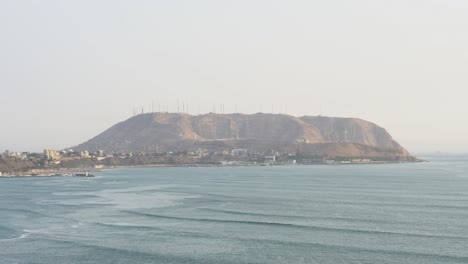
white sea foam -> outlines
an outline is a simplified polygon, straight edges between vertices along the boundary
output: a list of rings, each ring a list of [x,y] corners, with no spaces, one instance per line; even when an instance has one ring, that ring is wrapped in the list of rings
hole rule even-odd
[[[127,181],[108,181],[110,182],[105,182],[101,184],[108,185],[123,184],[128,183]]]
[[[174,206],[180,204],[183,199],[192,198],[196,198],[193,196],[182,195],[172,194],[168,194],[156,192],[152,193],[138,193],[142,191],[155,190],[157,189],[145,188],[129,188],[129,189],[105,191],[100,192],[95,194],[98,196],[107,200],[112,204],[121,209],[155,208],[168,207]]]
[[[82,222],[78,222],[77,224],[73,224],[71,227],[75,229],[80,227],[84,225],[83,224]]]
[[[11,241],[18,240],[28,237],[31,233],[32,232],[28,232],[25,230],[23,231],[27,232],[17,237],[5,239],[0,240],[1,241]]]
[[[49,233],[49,230],[47,229],[36,229],[32,230],[28,229],[24,229],[23,232],[25,232],[29,234],[44,234]]]
[[[88,198],[83,198],[67,200],[57,200],[56,203],[63,205],[75,205],[96,204],[100,204],[114,206],[120,209],[158,208],[175,206],[181,203],[183,199],[196,198],[196,196],[173,194],[168,194],[160,191],[162,186],[144,186],[142,187],[135,187],[120,189],[108,189],[99,191],[83,192],[55,192],[54,195],[61,196],[95,196]]]

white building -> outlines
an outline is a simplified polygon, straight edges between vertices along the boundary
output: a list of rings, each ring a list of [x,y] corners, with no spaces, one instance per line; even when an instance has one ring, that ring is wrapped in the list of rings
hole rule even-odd
[[[231,155],[234,156],[244,156],[248,154],[248,150],[246,149],[232,149],[231,151]]]
[[[276,156],[265,156],[265,163],[276,163]]]
[[[57,151],[50,149],[45,149],[44,152],[44,154],[48,160],[55,160],[60,158],[61,157],[59,153]]]

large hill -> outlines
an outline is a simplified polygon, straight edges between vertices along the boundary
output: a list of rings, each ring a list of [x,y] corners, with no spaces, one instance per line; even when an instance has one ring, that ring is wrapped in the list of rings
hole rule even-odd
[[[194,116],[181,113],[150,113],[138,115],[117,124],[86,142],[75,147],[74,150],[82,150],[95,151],[99,149],[109,152],[143,152],[188,151],[202,148],[215,151],[224,149],[245,148],[260,152],[269,150],[299,152],[315,155],[342,156],[360,156],[405,157],[410,155],[404,148],[397,143],[385,129],[365,120],[354,118],[343,118],[316,116],[309,116],[297,117],[281,114],[267,114],[259,113],[250,115],[240,114],[210,114]]]

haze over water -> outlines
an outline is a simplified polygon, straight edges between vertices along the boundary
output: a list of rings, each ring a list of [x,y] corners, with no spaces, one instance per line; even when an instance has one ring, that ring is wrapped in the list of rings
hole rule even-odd
[[[202,168],[146,168],[111,170],[98,173],[96,178],[18,178],[0,179],[0,261],[6,263],[216,263],[433,263],[468,263],[468,157],[437,157],[431,163],[375,165],[270,167]]]

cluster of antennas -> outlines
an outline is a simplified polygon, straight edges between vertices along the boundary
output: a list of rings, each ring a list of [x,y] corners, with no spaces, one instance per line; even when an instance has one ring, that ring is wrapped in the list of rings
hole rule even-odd
[[[169,113],[195,113],[194,109],[189,108],[189,103],[185,101],[181,101],[177,100],[175,104],[163,104],[159,103],[155,104],[153,100],[151,105],[145,109],[145,105],[139,106],[133,106],[132,111],[132,115],[134,116],[146,113],[164,112]],[[271,104],[271,112],[264,112],[264,107],[261,103],[258,109],[260,113],[269,113],[284,114],[288,114],[288,106],[285,104],[277,105]],[[218,104],[213,104],[212,108],[207,111],[202,112],[208,112],[224,114],[227,112],[226,107],[224,103],[217,105]],[[239,109],[238,104],[234,104],[230,113],[239,113]],[[202,113],[200,105],[198,105],[197,110],[198,114]]]

